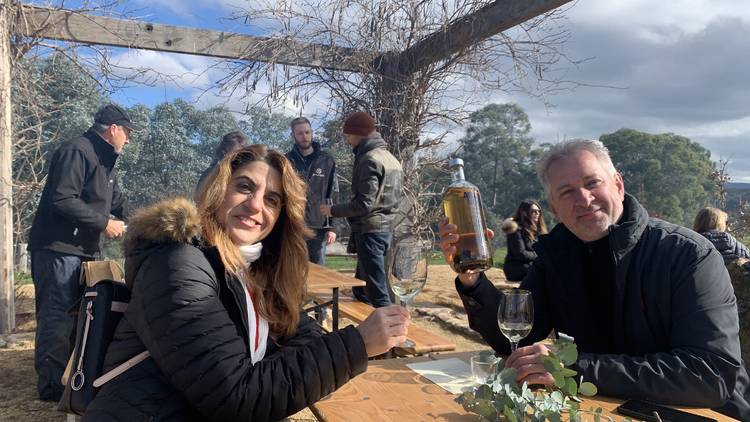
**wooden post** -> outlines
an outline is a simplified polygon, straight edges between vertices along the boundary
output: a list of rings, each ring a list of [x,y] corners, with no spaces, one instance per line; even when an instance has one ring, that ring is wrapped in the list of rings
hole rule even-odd
[[[11,0],[0,0],[0,334],[8,333],[15,328],[14,288],[13,271],[12,190],[12,177],[11,173],[12,163],[11,149],[12,139],[11,100],[11,62],[10,39],[11,12],[12,8]]]

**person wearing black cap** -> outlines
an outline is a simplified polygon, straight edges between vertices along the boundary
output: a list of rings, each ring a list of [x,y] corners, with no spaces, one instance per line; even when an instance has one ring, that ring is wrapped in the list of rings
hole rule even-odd
[[[38,374],[37,389],[41,400],[58,402],[64,389],[60,381],[70,353],[70,336],[76,320],[67,311],[82,294],[82,287],[79,283],[81,262],[95,259],[99,253],[102,233],[109,238],[120,237],[124,231],[124,221],[129,213],[129,206],[118,186],[114,170],[115,162],[129,140],[130,132],[135,129],[126,111],[116,105],[111,104],[103,107],[96,113],[92,127],[79,138],[61,144],[51,158],[47,178],[29,236],[32,277],[35,286],[36,324],[35,368]]]
[[[349,243],[355,247],[358,259],[355,277],[366,282],[366,288],[357,287],[353,288],[353,294],[359,300],[377,307],[387,306],[392,303],[385,268],[385,258],[391,240],[402,191],[402,168],[399,162],[387,149],[387,145],[375,128],[375,120],[367,112],[356,112],[349,115],[343,126],[343,133],[347,142],[353,149],[355,155],[351,183],[352,196],[350,202],[330,206],[320,205],[321,213],[327,216],[348,218],[351,229],[351,238]]]

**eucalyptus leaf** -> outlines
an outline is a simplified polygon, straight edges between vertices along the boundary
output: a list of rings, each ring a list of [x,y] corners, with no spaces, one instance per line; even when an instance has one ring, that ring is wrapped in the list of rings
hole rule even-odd
[[[596,386],[592,383],[588,382],[582,382],[579,387],[579,393],[584,396],[594,396],[597,394],[598,390]]]
[[[559,373],[560,372],[556,372],[552,374],[554,379],[555,385],[558,388],[564,388],[566,385],[566,378]]]
[[[504,368],[498,375],[497,380],[503,384],[517,385],[516,379],[517,375],[517,370],[514,368]]]
[[[560,368],[558,372],[563,376],[568,377],[573,377],[577,375],[577,373],[576,371],[569,368],[562,367],[564,368]]]
[[[577,384],[574,379],[570,378],[567,378],[565,388],[565,392],[570,396],[576,396],[578,393],[578,388]]]
[[[558,355],[563,364],[567,366],[574,364],[578,358],[578,354],[577,349],[574,344],[568,343],[563,345],[559,349]]]
[[[474,412],[487,419],[493,422],[496,418],[496,410],[494,406],[490,400],[478,400],[473,409]]]
[[[491,387],[485,384],[483,384],[478,386],[475,390],[475,395],[477,400],[488,400],[492,399],[494,395]]]
[[[560,360],[553,355],[548,356],[542,356],[541,360],[544,367],[548,372],[553,373],[557,372],[561,368]]]
[[[478,355],[480,361],[483,362],[493,362],[498,359],[497,358],[494,351],[492,350],[483,350],[485,351],[481,351]]]

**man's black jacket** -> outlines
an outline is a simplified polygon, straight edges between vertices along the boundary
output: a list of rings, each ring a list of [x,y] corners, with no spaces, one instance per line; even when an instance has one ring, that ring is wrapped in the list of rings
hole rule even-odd
[[[320,205],[323,198],[331,198],[335,204],[338,200],[338,184],[336,178],[336,168],[334,158],[328,153],[322,150],[318,142],[312,142],[313,152],[309,157],[304,157],[296,145],[285,155],[292,163],[300,177],[307,183],[307,202],[305,212],[305,221],[310,228],[317,229],[322,229],[327,218],[320,213]]]
[[[113,168],[118,156],[113,147],[92,130],[88,130],[83,136],[71,141],[63,143],[56,151],[51,160],[47,179],[32,226],[29,237],[29,250],[44,249],[67,254],[93,258],[99,251],[101,236],[107,225],[110,215],[123,219],[127,218],[129,211],[129,205],[119,189]]]
[[[374,132],[361,140],[358,146],[353,150],[355,157],[352,173],[351,187],[352,195],[350,202],[333,205],[331,212],[333,217],[347,217],[352,232],[361,233],[391,232],[396,224],[396,217],[403,194],[402,189],[402,166],[394,156],[388,151],[386,143],[378,132]]]
[[[539,257],[520,286],[532,292],[535,312],[534,329],[520,345],[527,345],[545,338],[552,329],[575,337],[579,347],[578,370],[585,380],[592,381],[602,394],[624,398],[645,399],[662,403],[709,407],[743,421],[750,420],[750,381],[740,358],[739,327],[736,301],[726,268],[720,255],[707,239],[692,231],[648,216],[645,209],[631,196],[626,194],[624,205],[626,218],[610,227],[609,242],[615,264],[613,279],[600,281],[614,283],[615,295],[612,310],[614,343],[618,354],[591,353],[586,347],[597,340],[584,330],[591,306],[583,301],[581,258],[582,248],[575,247],[579,241],[564,225],[559,224],[547,235],[541,236],[535,247]],[[498,329],[496,315],[500,294],[483,275],[476,285],[467,289],[456,280],[458,290],[468,313],[470,325],[500,354],[509,353],[509,344]]]

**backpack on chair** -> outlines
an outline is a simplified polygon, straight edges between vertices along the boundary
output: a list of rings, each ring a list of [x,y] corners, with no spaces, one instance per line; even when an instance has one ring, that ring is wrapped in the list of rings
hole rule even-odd
[[[105,355],[114,335],[115,330],[127,307],[130,297],[129,289],[124,283],[112,280],[101,280],[93,286],[86,288],[80,303],[77,320],[75,344],[69,364],[70,372],[65,374],[62,381],[65,385],[64,391],[57,410],[82,415],[85,411],[88,404],[95,396],[98,388],[94,386],[94,382],[102,373]]]
[[[84,415],[88,405],[93,399],[101,386],[151,356],[148,351],[141,352],[102,375],[106,353],[119,323],[127,308],[130,297],[129,289],[122,281],[102,280],[91,287],[87,287],[81,300],[78,316],[75,345],[62,380],[65,386],[63,394],[58,406],[58,410],[70,414]]]

